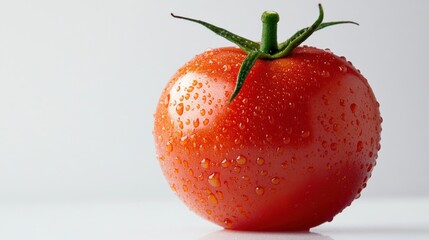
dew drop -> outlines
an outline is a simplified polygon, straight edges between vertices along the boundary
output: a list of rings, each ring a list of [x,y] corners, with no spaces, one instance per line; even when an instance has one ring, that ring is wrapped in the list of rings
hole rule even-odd
[[[171,142],[169,142],[171,141],[167,142],[166,147],[168,152],[172,152],[173,150],[173,146]]]
[[[249,197],[248,196],[244,194],[243,196],[242,194],[243,200],[244,201],[248,201],[249,199]]]
[[[357,150],[357,152],[361,152],[362,151],[364,146],[363,147],[363,142],[362,141],[358,141],[357,146],[356,152]]]
[[[208,181],[211,186],[215,187],[219,187],[221,186],[220,175],[218,172],[215,172],[213,173],[208,177]]]
[[[209,121],[210,120],[206,118],[206,119],[203,120],[203,123],[205,126],[208,125]]]
[[[235,166],[234,169],[235,172],[239,173],[241,171],[241,167],[239,166]]]
[[[302,131],[301,132],[301,137],[306,138],[310,136],[310,131],[304,130]]]
[[[221,200],[224,198],[223,195],[224,194],[220,191],[216,191],[217,198]]]
[[[289,137],[284,137],[283,140],[284,145],[285,144],[289,144],[291,140],[291,138]]]
[[[260,170],[259,174],[262,176],[267,176],[268,174],[269,173],[265,170]]]
[[[341,127],[337,124],[333,124],[333,129],[334,131],[338,131],[340,128]]]
[[[225,159],[223,161],[222,159],[221,166],[225,168],[226,168],[230,166],[231,162],[229,160]]]
[[[182,115],[184,110],[184,106],[183,103],[179,103],[176,107],[176,111],[179,116],[181,116]]]
[[[315,169],[314,166],[310,166],[307,168],[307,172],[310,173],[314,173]]]
[[[177,193],[176,185],[175,184],[171,184],[170,187],[173,192]]]
[[[337,143],[331,143],[330,148],[332,149],[330,150],[336,151],[338,146]]]
[[[228,218],[225,218],[224,220],[224,224],[228,227],[232,225],[233,222]]]
[[[367,172],[370,172],[372,169],[373,165],[371,164],[370,164],[367,169]]]
[[[259,186],[258,185],[255,189],[256,194],[262,196],[265,192],[264,188]]]
[[[236,159],[237,163],[241,165],[245,164],[247,162],[247,158],[241,155],[239,155]]]
[[[353,114],[354,113],[355,113],[357,106],[355,103],[352,103],[350,106],[350,108]]]
[[[185,168],[189,168],[189,163],[185,160],[184,159],[182,163]]]
[[[217,204],[218,202],[218,200],[214,194],[210,193],[207,198],[209,201],[210,202],[214,204]]]
[[[257,165],[261,166],[262,165],[263,165],[265,161],[264,158],[258,157],[256,161]]]
[[[200,163],[203,168],[208,169],[210,165],[210,160],[206,158],[202,159]]]
[[[187,185],[183,185],[182,187],[184,192],[188,192],[188,188]]]
[[[271,183],[275,185],[279,184],[280,182],[280,178],[279,177],[275,177],[271,179]]]
[[[283,169],[287,169],[289,165],[287,161],[284,161],[281,165]]]
[[[322,71],[321,74],[321,76],[326,78],[329,77],[330,77],[330,73],[327,71]]]
[[[193,125],[196,129],[199,125],[201,123],[199,122],[199,118],[198,118],[193,121]]]
[[[194,86],[189,86],[186,91],[190,93],[191,92],[194,90]]]

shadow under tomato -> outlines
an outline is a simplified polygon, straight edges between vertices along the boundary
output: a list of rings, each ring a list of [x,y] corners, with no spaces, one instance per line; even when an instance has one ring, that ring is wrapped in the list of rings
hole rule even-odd
[[[220,231],[213,232],[202,237],[198,240],[334,240],[330,237],[318,233],[306,232],[260,232],[240,231],[222,230],[218,230]]]

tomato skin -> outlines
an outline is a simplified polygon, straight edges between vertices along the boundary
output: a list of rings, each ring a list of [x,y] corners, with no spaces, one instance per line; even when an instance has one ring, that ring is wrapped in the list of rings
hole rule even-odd
[[[237,74],[246,54],[238,48],[221,48],[207,51],[197,56],[176,72],[164,90],[155,113],[154,135],[159,162],[166,178],[171,187],[188,207],[203,217],[227,229],[292,231],[305,230],[330,220],[359,196],[371,174],[380,148],[381,120],[378,103],[366,79],[346,60],[327,51],[311,47],[297,47],[289,57],[273,60],[257,60],[237,97],[231,103],[227,103],[234,89]]]

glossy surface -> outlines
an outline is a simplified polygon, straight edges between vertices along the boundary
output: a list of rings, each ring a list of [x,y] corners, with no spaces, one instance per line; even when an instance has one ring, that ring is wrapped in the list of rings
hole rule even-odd
[[[92,240],[96,239],[111,240],[121,239],[134,240],[150,239],[161,240],[167,239],[186,240],[300,240],[306,239],[311,240],[386,240],[401,240],[405,239],[420,240],[429,240],[429,198],[413,199],[360,199],[338,216],[334,222],[324,224],[314,229],[309,233],[259,232],[227,231],[207,221],[202,221],[195,214],[191,214],[181,202],[174,198],[168,199],[132,199],[117,201],[108,200],[67,202],[28,202],[0,203],[0,239],[15,240],[29,239],[34,240],[48,240],[69,239]]]
[[[155,114],[154,134],[160,165],[171,187],[190,209],[207,219],[229,229],[252,230],[305,230],[330,220],[359,196],[372,172],[380,145],[381,119],[377,102],[371,89],[366,80],[349,62],[326,51],[308,47],[298,47],[290,57],[272,61],[258,60],[252,69],[240,93],[232,103],[228,105],[228,100],[234,88],[237,73],[245,54],[238,48],[225,48],[206,51],[189,62],[175,74],[164,90]]]

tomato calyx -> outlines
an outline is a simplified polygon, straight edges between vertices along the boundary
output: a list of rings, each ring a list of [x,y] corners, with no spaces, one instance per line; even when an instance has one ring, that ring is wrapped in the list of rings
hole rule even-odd
[[[205,27],[224,38],[234,43],[235,44],[248,54],[244,60],[241,66],[238,74],[234,91],[229,100],[230,104],[239,93],[247,76],[255,63],[257,59],[263,59],[272,60],[286,57],[291,54],[293,50],[313,34],[314,32],[329,26],[348,23],[358,25],[358,23],[351,21],[345,21],[323,22],[324,14],[323,8],[321,4],[319,4],[319,15],[315,22],[310,26],[302,29],[298,31],[287,40],[278,44],[277,39],[277,24],[280,19],[278,13],[271,11],[265,11],[262,15],[261,19],[263,23],[261,44],[235,34],[227,30],[203,21],[186,17],[176,15],[171,13],[173,17],[197,23]]]

